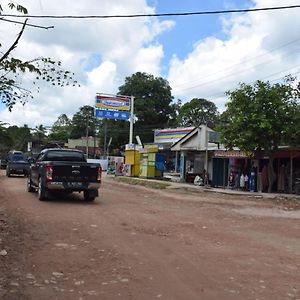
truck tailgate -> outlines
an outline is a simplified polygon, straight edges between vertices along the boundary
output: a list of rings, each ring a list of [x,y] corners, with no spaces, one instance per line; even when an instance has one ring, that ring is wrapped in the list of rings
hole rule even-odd
[[[52,174],[53,181],[74,182],[96,182],[98,173],[97,172],[97,165],[82,165],[72,164],[56,165],[56,163],[53,167],[53,176]]]

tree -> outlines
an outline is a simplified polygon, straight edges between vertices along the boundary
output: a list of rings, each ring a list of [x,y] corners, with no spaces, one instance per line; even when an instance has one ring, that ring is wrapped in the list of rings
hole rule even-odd
[[[33,130],[34,131],[32,135],[32,143],[33,141],[36,146],[37,144],[39,148],[40,147],[46,144],[47,142],[46,128],[41,124],[40,125],[35,127]]]
[[[11,126],[6,126],[9,125],[1,122],[0,123],[0,156],[5,157],[9,151],[13,149],[25,152],[27,151],[27,148],[28,142],[32,140],[32,136],[30,130],[30,129],[26,124],[21,127],[19,127],[15,125]]]
[[[99,136],[100,146],[103,150],[102,152],[104,156],[108,149],[108,143],[111,137],[111,143],[109,147],[109,153],[112,155],[120,155],[120,152],[125,149],[125,144],[128,144],[129,134],[129,122],[122,120],[105,119],[99,122]]]
[[[98,122],[94,115],[94,107],[87,105],[86,106],[80,107],[79,111],[73,115],[72,122],[72,126],[70,134],[70,138],[76,138],[74,139],[80,138],[84,136],[94,136],[95,134]]]
[[[10,9],[15,9],[19,12],[26,14],[28,13],[27,9],[23,6],[14,2],[10,2],[7,4]],[[3,8],[0,2],[0,15],[3,11]]]
[[[226,110],[221,116],[222,126],[219,127],[221,134],[221,140],[227,148],[239,147],[241,150],[253,153],[254,151],[263,150],[270,158],[268,167],[269,179],[269,191],[271,191],[274,175],[272,153],[277,150],[279,146],[295,144],[299,146],[300,138],[300,109],[297,100],[300,95],[300,86],[294,78],[286,78],[285,82],[272,85],[268,82],[257,81],[253,86],[245,84],[240,84],[239,88],[233,91],[226,92],[229,97]]]
[[[153,142],[153,130],[156,128],[164,128],[170,125],[170,123],[175,112],[175,107],[172,103],[173,98],[171,94],[171,88],[169,85],[168,81],[160,77],[155,77],[152,75],[145,73],[138,72],[128,77],[126,77],[124,85],[119,87],[119,94],[122,95],[134,96],[134,113],[137,119],[134,128],[135,134],[140,136],[143,142]]]
[[[198,126],[202,124],[207,124],[209,127],[214,128],[219,118],[219,114],[216,105],[212,102],[202,98],[193,98],[191,101],[186,103],[179,108],[178,113],[179,111],[178,119],[179,125],[184,126]]]
[[[6,127],[4,126],[7,125],[7,124],[0,121],[0,157],[5,157],[7,152],[10,150],[13,144],[13,140],[11,136],[10,136]]]
[[[50,58],[40,57],[26,61],[10,56],[12,52],[17,46],[20,39],[27,25],[27,19],[26,19],[15,41],[4,50],[3,54],[0,58],[0,101],[5,104],[10,111],[17,102],[24,104],[27,102],[29,98],[33,98],[32,91],[25,86],[24,85],[24,77],[28,74],[32,74],[28,78],[32,83],[34,85],[41,80],[49,83],[54,86],[56,85],[61,87],[69,85],[77,86],[77,81],[72,79],[74,74],[69,71],[62,69],[60,61],[55,61]],[[20,5],[12,2],[8,4],[9,8],[14,9],[22,13],[27,14],[27,9]],[[3,8],[0,4],[0,16],[3,10]],[[1,22],[6,21],[2,17]],[[0,47],[4,46],[0,42]],[[37,91],[39,91],[39,87],[37,87]],[[29,79],[33,77],[35,79]]]
[[[55,122],[52,127],[51,132],[49,135],[49,140],[54,141],[62,141],[66,142],[70,136],[71,130],[71,121],[67,116],[66,114],[61,114]]]

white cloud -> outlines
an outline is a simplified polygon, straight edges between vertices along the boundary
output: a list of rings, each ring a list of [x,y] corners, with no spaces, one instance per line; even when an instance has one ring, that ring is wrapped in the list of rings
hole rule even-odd
[[[126,77],[138,71],[147,72],[161,77],[161,70],[167,68],[162,65],[164,54],[164,45],[157,41],[167,30],[176,30],[175,23],[165,19],[149,18],[124,19],[87,19],[83,20],[29,19],[30,23],[41,24],[45,26],[54,25],[54,29],[47,30],[27,28],[13,55],[26,59],[40,56],[51,57],[62,61],[65,68],[74,71],[82,84],[80,88],[59,88],[42,84],[41,91],[34,99],[24,106],[16,105],[11,114],[6,110],[0,111],[0,120],[11,124],[35,126],[40,124],[51,125],[62,112],[71,116],[83,105],[93,105],[95,94],[99,92],[106,93],[116,93]],[[237,87],[239,82],[251,83],[258,79],[272,80],[300,70],[300,27],[299,8],[289,10],[236,14],[221,18],[224,39],[209,36],[196,42],[190,52],[183,58],[182,52],[177,55],[176,48],[168,66],[168,79],[175,99],[189,100],[194,97],[204,97],[215,102],[222,111],[226,100],[223,92]],[[24,4],[29,10],[29,14],[60,15],[94,15],[148,13],[155,13],[155,8],[149,6],[145,0],[102,0],[70,1],[24,0]],[[17,36],[21,26],[2,22],[0,28],[0,40],[4,46],[1,51],[5,50]],[[299,0],[262,0],[252,0],[252,7],[261,7],[299,4]]]
[[[182,99],[189,100],[195,97],[203,97],[214,101],[222,111],[227,100],[223,93],[228,90],[237,88],[239,82],[251,83],[258,79],[269,80],[281,78],[287,74],[300,71],[300,28],[299,9],[289,10],[261,12],[233,15],[227,18],[223,17],[223,30],[227,35],[226,40],[209,37],[196,43],[187,57],[181,60],[175,55],[170,62],[168,79],[176,96]],[[268,0],[256,0],[253,7],[267,7],[275,6],[274,1]],[[299,4],[299,1],[289,0],[276,1],[276,6]]]
[[[118,87],[124,83],[125,77],[130,75],[137,71],[147,72],[158,76],[160,75],[161,61],[164,55],[162,45],[157,44],[156,38],[173,27],[174,23],[166,20],[162,21],[155,18],[121,19],[86,19],[82,20],[58,19],[32,19],[28,22],[40,25],[47,26],[54,25],[54,29],[47,30],[27,28],[13,55],[25,59],[42,56],[52,58],[63,62],[63,67],[74,72],[81,84],[81,88],[58,88],[41,84],[41,93],[37,95],[34,101],[30,101],[24,106],[16,105],[11,114],[6,110],[0,112],[0,120],[19,125],[26,123],[30,126],[35,126],[39,124],[51,125],[62,112],[70,115],[74,114],[83,105],[93,105],[96,92],[111,93],[118,93]],[[29,14],[56,15],[103,15],[144,13],[155,13],[155,8],[151,7],[143,0],[118,0],[114,1],[104,0],[73,1],[69,0],[62,1],[56,0],[49,1],[41,0],[37,2],[33,0],[28,0],[23,3],[29,9]],[[0,39],[4,47],[10,45],[20,30],[20,26],[3,23],[5,27],[0,28]],[[90,60],[92,56],[97,56],[98,60]],[[24,78],[24,85],[28,84]]]

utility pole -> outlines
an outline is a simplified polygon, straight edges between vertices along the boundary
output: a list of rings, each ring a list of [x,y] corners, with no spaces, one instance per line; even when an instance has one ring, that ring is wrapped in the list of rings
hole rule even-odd
[[[107,122],[105,119],[104,124],[104,141],[103,154],[106,158],[107,156],[107,149],[106,145],[107,139]]]
[[[88,144],[88,119],[87,117],[86,126],[86,149],[87,159],[88,157],[88,153],[89,149]]]
[[[134,116],[134,98],[135,97],[131,96],[131,100],[130,102],[131,106],[130,125],[129,142],[129,144],[132,144],[133,142],[133,132]]]
[[[205,150],[205,167],[207,173],[208,171],[208,127],[206,122],[205,129],[205,145],[206,143]]]

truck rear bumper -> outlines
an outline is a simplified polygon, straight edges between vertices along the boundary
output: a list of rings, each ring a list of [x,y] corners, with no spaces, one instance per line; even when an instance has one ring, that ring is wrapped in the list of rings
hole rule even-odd
[[[92,190],[96,190],[100,188],[100,183],[89,183],[71,182],[58,182],[50,181],[46,183],[46,188],[49,190],[71,190],[75,191]]]

